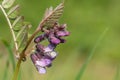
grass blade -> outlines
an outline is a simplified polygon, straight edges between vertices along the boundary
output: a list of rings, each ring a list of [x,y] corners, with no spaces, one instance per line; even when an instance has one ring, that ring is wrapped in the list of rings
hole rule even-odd
[[[115,75],[115,79],[113,80],[119,80],[120,70],[120,66],[118,65],[117,64],[116,74]]]
[[[109,29],[108,27],[107,27],[100,36],[97,41],[95,45],[91,51],[87,59],[82,66],[82,67],[79,72],[76,78],[76,80],[81,80],[82,77],[87,67],[87,66],[91,60],[97,47],[98,47],[101,41],[102,40]]]
[[[9,64],[9,60],[6,61],[6,66],[4,72],[2,80],[8,80],[8,70]]]
[[[21,70],[18,75],[18,80],[22,80]]]
[[[15,64],[14,55],[13,54],[15,53],[12,52],[12,48],[8,42],[4,40],[1,40],[8,51],[9,55],[9,60],[11,61],[13,68],[13,72],[15,69]]]

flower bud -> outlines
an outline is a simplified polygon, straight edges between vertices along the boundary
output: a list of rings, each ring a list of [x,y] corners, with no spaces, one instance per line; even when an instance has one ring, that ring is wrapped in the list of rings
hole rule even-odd
[[[36,47],[37,50],[39,50],[39,52],[44,52],[44,46],[40,44],[37,44]]]
[[[38,43],[44,40],[45,38],[45,34],[43,34],[39,36],[34,39],[34,42],[37,43]]]
[[[39,59],[36,54],[31,54],[30,56],[33,63],[36,64],[36,61],[39,60]]]
[[[56,32],[56,36],[59,37],[68,36],[70,33],[67,31],[63,31],[65,30]]]

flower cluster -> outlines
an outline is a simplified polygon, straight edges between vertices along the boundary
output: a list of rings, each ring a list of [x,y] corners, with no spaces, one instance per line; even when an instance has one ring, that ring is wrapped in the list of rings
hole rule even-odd
[[[36,45],[36,49],[31,56],[32,61],[37,69],[39,73],[44,74],[46,73],[46,68],[51,66],[52,65],[52,61],[56,58],[57,54],[57,52],[55,50],[56,46],[61,43],[64,43],[66,40],[61,37],[68,36],[70,34],[66,29],[66,24],[60,25],[57,23],[55,23],[54,26],[46,29],[45,28],[41,30],[45,33],[41,35],[36,37],[34,40],[34,41]],[[45,46],[43,45],[39,43],[44,40],[47,39],[49,43],[48,46]]]

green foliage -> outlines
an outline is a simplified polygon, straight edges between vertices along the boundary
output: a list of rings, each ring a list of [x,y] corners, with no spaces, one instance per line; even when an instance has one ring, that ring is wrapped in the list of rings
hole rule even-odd
[[[17,32],[21,30],[24,24],[23,25],[24,17],[22,16],[18,16],[20,17],[17,17],[14,21],[12,25],[14,31]]]
[[[20,9],[19,5],[15,5],[17,6],[12,7],[8,12],[7,14],[10,19],[16,19],[19,15],[20,14],[19,11],[19,7]]]
[[[27,25],[23,26],[23,27],[19,32],[17,35],[17,37],[16,37],[19,42],[18,41],[19,52],[20,52],[24,49],[27,44],[26,44],[28,39],[28,35],[29,25],[25,24]]]

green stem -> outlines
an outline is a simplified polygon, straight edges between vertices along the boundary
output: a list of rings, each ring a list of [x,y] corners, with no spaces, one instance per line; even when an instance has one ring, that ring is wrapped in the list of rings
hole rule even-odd
[[[119,69],[120,71],[120,67],[118,63],[117,65],[116,72],[114,80],[119,80],[119,76],[120,72]]]
[[[14,73],[13,78],[12,80],[17,80],[18,75],[20,67],[21,61],[22,60],[18,60],[16,68]]]

